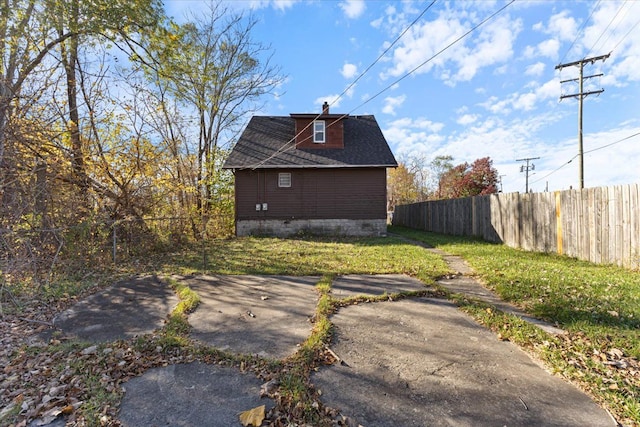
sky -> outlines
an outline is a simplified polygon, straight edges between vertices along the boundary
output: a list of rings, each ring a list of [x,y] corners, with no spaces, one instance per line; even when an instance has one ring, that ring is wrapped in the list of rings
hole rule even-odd
[[[529,158],[529,192],[553,191],[579,187],[578,97],[560,97],[579,93],[577,64],[557,69],[558,65],[609,55],[605,60],[585,61],[583,71],[584,81],[583,93],[604,91],[583,97],[584,188],[640,183],[640,0],[561,1],[541,0],[418,1],[302,0],[258,0],[228,2],[229,8],[252,14],[258,23],[253,30],[253,39],[271,48],[273,64],[279,66],[285,78],[274,94],[266,98],[260,115],[320,112],[323,101],[330,102],[330,113],[374,114],[398,162],[419,156],[426,164],[438,156],[452,156],[454,165],[489,156],[499,173],[503,192],[525,192],[527,185],[524,159]],[[179,22],[191,13],[205,13],[209,2],[193,0],[165,0],[165,11]]]

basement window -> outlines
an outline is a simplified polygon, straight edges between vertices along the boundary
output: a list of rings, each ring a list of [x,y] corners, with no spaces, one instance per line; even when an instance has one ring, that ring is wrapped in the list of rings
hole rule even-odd
[[[325,141],[325,121],[319,120],[318,121],[314,121],[314,131],[313,142],[316,143],[324,143]]]
[[[291,186],[291,173],[279,173],[278,176],[278,187],[283,188],[290,188]]]

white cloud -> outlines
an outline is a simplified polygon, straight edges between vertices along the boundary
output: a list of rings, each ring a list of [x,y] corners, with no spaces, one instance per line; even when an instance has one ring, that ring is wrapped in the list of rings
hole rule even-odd
[[[392,115],[396,115],[395,109],[403,104],[406,99],[406,95],[401,95],[394,97],[385,97],[385,104],[382,110],[383,113]]]
[[[560,45],[559,41],[555,39],[550,39],[537,44],[537,52],[542,56],[547,57],[551,59],[555,59],[558,57],[558,53]]]
[[[441,123],[433,122],[424,118],[414,119],[407,117],[391,121],[383,130],[385,137],[392,147],[395,147],[394,151],[399,157],[421,153],[431,155],[444,140],[444,138],[440,133],[445,126]]]
[[[340,72],[342,76],[346,79],[350,79],[356,76],[358,71],[356,65],[348,63],[345,63],[342,68]]]
[[[575,19],[571,16],[569,11],[564,10],[551,16],[546,25],[540,22],[532,26],[532,29],[547,35],[550,37],[534,45],[526,46],[522,54],[526,58],[544,57],[554,60],[558,60],[561,41],[573,41],[576,36],[578,30],[577,28],[578,24]]]
[[[249,3],[249,7],[252,9],[260,9],[265,8],[270,6],[274,9],[281,11],[284,11],[290,8],[292,8],[295,3],[299,2],[299,0],[251,0]]]
[[[561,40],[570,42],[575,39],[578,29],[578,24],[575,19],[571,16],[569,10],[564,10],[551,16],[546,27],[542,30],[546,33],[557,37]]]
[[[585,188],[607,185],[622,185],[637,182],[637,165],[640,160],[640,152],[635,148],[640,140],[639,136],[614,144],[640,131],[640,127],[635,127],[622,127],[587,135],[584,142],[584,172]],[[548,186],[551,191],[578,187],[578,163],[575,157],[577,153],[576,139],[574,137],[551,144],[544,144],[537,148],[539,154],[552,150],[553,155],[545,156],[536,161],[536,173],[532,178],[530,183],[534,191],[542,191]]]
[[[589,69],[595,70],[599,69],[606,71],[602,83],[614,84],[619,87],[626,86],[628,82],[640,81],[640,75],[637,71],[640,63],[640,33],[637,26],[637,17],[640,13],[640,2],[626,2],[621,4],[616,2],[603,2],[594,13],[589,25],[585,28],[583,36],[580,40],[583,50],[583,55],[591,57],[602,55],[611,52],[612,56],[603,63],[599,62]]]
[[[526,75],[534,76],[538,76],[542,75],[545,69],[545,63],[541,62],[537,62],[534,64],[532,64],[526,67],[525,74]]]
[[[473,123],[477,121],[478,117],[477,115],[473,114],[464,114],[458,118],[456,122],[461,125],[465,126]]]
[[[468,81],[472,79],[480,68],[506,61],[513,56],[513,45],[518,34],[521,30],[521,24],[519,20],[511,20],[507,15],[494,20],[490,25],[483,29],[477,39],[478,41],[475,45],[469,49],[470,55],[456,58],[456,62],[459,64],[460,68],[455,78],[460,81]]]
[[[521,30],[522,25],[520,19],[512,19],[507,15],[502,16],[481,27],[473,37],[467,37],[452,45],[450,44],[459,38],[477,23],[477,18],[466,18],[476,14],[467,14],[447,9],[434,20],[412,27],[401,40],[400,45],[393,50],[392,66],[381,73],[381,78],[398,77],[412,70],[417,74],[427,73],[436,67],[439,78],[452,87],[458,82],[471,81],[481,68],[506,62],[513,56],[513,47],[517,36]],[[441,50],[450,45],[449,49]]]
[[[376,19],[372,21],[371,21],[370,25],[374,28],[378,29],[382,26],[384,19],[384,17],[380,17]]]
[[[359,18],[363,13],[366,7],[364,0],[346,0],[338,4],[343,11],[344,11],[346,16],[351,19]]]
[[[314,104],[314,105],[318,106],[322,106],[325,102],[329,103],[330,107],[339,107],[343,98],[338,98],[340,94],[327,94],[329,95],[322,96],[315,99]],[[320,112],[320,109],[318,109],[318,112]]]
[[[478,105],[484,108],[494,114],[507,115],[515,110],[520,111],[530,111],[540,107],[541,104],[550,99],[558,99],[561,93],[560,82],[554,78],[541,85],[536,81],[524,86],[533,88],[532,90],[523,93],[515,92],[500,98],[493,96]]]
[[[335,107],[340,107],[342,102],[346,98],[351,99],[355,93],[355,89],[356,85],[353,85],[341,95],[339,94],[329,94],[316,98],[313,104],[317,106],[322,106],[325,102],[329,103],[330,107],[334,108]]]
[[[563,140],[540,138],[539,131],[565,119],[556,111],[545,111],[539,114],[508,120],[494,116],[481,121],[477,120],[460,132],[441,133],[445,125],[424,119],[400,118],[392,121],[383,126],[384,135],[398,157],[423,154],[432,159],[439,155],[453,155],[455,164],[472,161],[484,157],[490,157],[502,178],[504,192],[524,191],[525,183],[524,174],[519,172],[520,164],[516,159],[526,157],[542,157],[535,161],[536,169],[530,176],[529,187],[535,191],[544,191],[547,185],[551,191],[577,185],[576,162],[566,163],[576,154],[575,137]],[[637,125],[590,135],[585,140],[585,161],[588,166],[585,171],[586,186],[602,185],[600,183],[623,184],[637,181],[637,165],[640,160],[640,152],[635,148],[640,136],[616,145],[589,153],[588,151],[622,139],[640,131]],[[612,164],[617,165],[615,172],[610,169]]]
[[[513,100],[512,104],[516,110],[521,110],[528,111],[534,109],[536,105],[537,99],[537,95],[533,92],[529,92],[527,93],[521,94],[516,97]]]
[[[398,77],[415,68],[430,58],[450,42],[464,33],[465,29],[459,21],[456,20],[438,19],[437,20],[418,25],[413,27],[406,33],[398,47],[393,50],[392,67],[381,73],[381,77],[385,79],[389,77]],[[417,73],[423,73],[427,72],[435,65],[444,65],[444,61],[446,57],[450,57],[453,50],[434,59],[417,71]]]
[[[497,114],[502,114],[502,115],[510,113],[512,111],[509,107],[511,103],[509,99],[499,100],[497,96],[492,96],[484,102],[479,104],[479,106],[483,107],[492,113]]]

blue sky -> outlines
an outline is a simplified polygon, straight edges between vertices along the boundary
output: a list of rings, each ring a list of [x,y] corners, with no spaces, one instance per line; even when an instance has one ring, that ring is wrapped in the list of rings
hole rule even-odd
[[[489,156],[502,177],[503,192],[525,191],[525,176],[517,159],[538,157],[528,180],[531,191],[558,190],[578,187],[578,98],[559,99],[561,95],[578,93],[577,83],[559,81],[578,77],[578,66],[555,70],[556,65],[612,53],[608,59],[584,66],[584,75],[604,74],[585,81],[585,91],[604,89],[603,94],[584,97],[583,121],[585,188],[640,182],[640,90],[640,1],[525,1],[436,1],[430,8],[431,1],[279,1],[259,0],[228,2],[230,8],[245,9],[258,19],[253,39],[272,47],[274,65],[280,66],[286,78],[275,96],[265,99],[262,115],[286,115],[290,113],[319,112],[324,101],[331,103],[331,113],[374,114],[399,162],[410,156],[422,156],[427,162],[439,155],[452,155],[456,164]],[[188,13],[208,10],[207,2],[179,0],[165,1],[167,13],[180,21]],[[502,11],[458,41],[454,42],[504,6]],[[346,90],[387,49],[387,53]]]

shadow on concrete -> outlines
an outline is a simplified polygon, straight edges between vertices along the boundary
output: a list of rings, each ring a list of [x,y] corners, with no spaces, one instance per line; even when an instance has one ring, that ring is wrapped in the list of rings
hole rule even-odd
[[[449,302],[437,299],[420,298],[393,302],[385,302],[346,307],[332,317],[336,330],[333,349],[346,365],[335,365],[322,369],[312,376],[312,381],[321,391],[324,402],[366,426],[490,426],[514,425],[521,426],[609,426],[614,424],[609,415],[575,387],[546,372],[515,345],[498,340],[493,333],[483,328]]]
[[[143,276],[132,278],[119,282],[99,293],[91,296],[56,316],[53,322],[55,327],[60,330],[66,335],[93,342],[105,342],[130,338],[134,336],[149,333],[163,326],[165,319],[179,301],[173,290],[165,283],[155,276]]]
[[[388,294],[404,292],[425,290],[426,286],[419,280],[406,275],[398,274],[386,274],[384,275],[351,275],[339,276],[335,278],[332,284],[331,295],[337,298],[344,298],[359,295],[382,295],[386,292]]]

